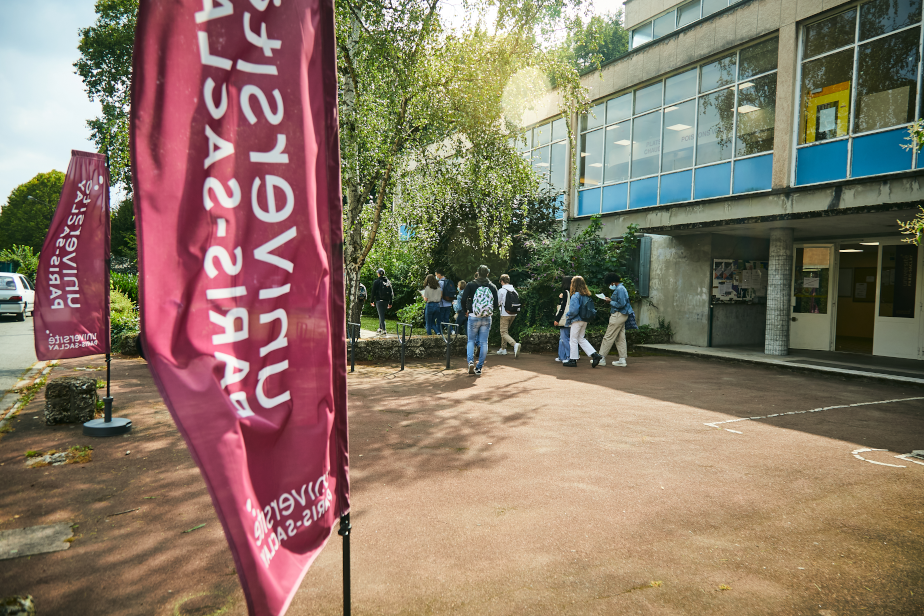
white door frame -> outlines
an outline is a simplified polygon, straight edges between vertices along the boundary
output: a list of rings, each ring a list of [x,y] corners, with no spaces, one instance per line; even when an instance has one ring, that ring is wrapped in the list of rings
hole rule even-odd
[[[877,278],[873,348],[873,355],[914,359],[924,359],[924,287],[924,248],[918,246],[915,303],[915,315],[913,319],[879,316],[881,286],[883,247],[906,244],[901,237],[879,239],[879,252],[877,262]],[[913,339],[916,332],[916,340]]]
[[[837,292],[837,248],[838,242],[832,241],[828,242],[797,242],[793,244],[792,279],[790,291],[791,317],[789,346],[794,349],[823,350],[829,351],[834,349],[835,339],[834,333],[836,320],[834,299]],[[827,248],[829,252],[828,294],[827,299],[827,315],[813,315],[809,313],[794,313],[795,301],[794,295],[796,262],[796,256],[798,248]],[[827,320],[827,342],[818,338],[818,344],[813,344],[810,339],[804,338],[804,327],[813,321],[818,325]],[[803,342],[798,342],[793,334],[795,330],[798,337],[799,330],[803,330]],[[797,325],[799,318],[803,320],[802,326]]]

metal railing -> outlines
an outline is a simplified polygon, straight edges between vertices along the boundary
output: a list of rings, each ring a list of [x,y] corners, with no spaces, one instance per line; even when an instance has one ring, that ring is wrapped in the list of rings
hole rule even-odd
[[[347,333],[350,340],[350,372],[355,372],[355,359],[356,345],[357,341],[360,337],[361,324],[348,322],[347,325]]]
[[[459,331],[458,333],[459,326],[454,323],[440,323],[440,333],[446,343],[446,368],[448,371],[451,367],[451,348],[453,340],[458,339]]]
[[[414,326],[409,323],[398,322],[396,325],[396,333],[400,338],[400,356],[401,366],[400,371],[403,371],[405,367],[405,357],[406,343],[413,335]],[[410,328],[410,335],[407,334],[407,329]],[[399,331],[399,326],[400,328],[400,334]]]

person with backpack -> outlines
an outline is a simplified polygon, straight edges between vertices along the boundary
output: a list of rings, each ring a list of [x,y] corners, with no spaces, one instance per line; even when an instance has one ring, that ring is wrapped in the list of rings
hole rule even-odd
[[[566,325],[566,315],[569,307],[571,295],[570,290],[572,276],[562,276],[561,292],[558,297],[559,303],[554,318],[554,325],[560,329],[560,338],[558,351],[558,355],[554,360],[563,363],[568,361],[570,357],[570,327]]]
[[[466,281],[462,280],[457,285],[457,291],[456,298],[453,302],[453,309],[456,314],[456,319],[457,331],[460,333],[467,332],[467,317],[465,314],[465,308],[462,302],[462,296],[466,285]]]
[[[488,278],[490,271],[486,265],[481,265],[478,270],[478,277],[467,285],[463,292],[462,301],[467,317],[467,356],[469,367],[469,374],[481,375],[487,352],[489,331],[492,323],[492,316],[498,305],[497,288]],[[478,363],[474,363],[474,347],[477,341],[480,349]]]
[[[520,343],[516,342],[509,334],[509,327],[521,309],[521,303],[518,294],[515,289],[510,283],[509,275],[504,274],[500,276],[501,287],[498,291],[498,299],[500,310],[500,324],[501,346],[497,353],[499,355],[507,355],[506,347],[508,343],[512,346],[515,358],[518,358],[521,346]]]
[[[596,367],[603,358],[584,337],[588,323],[596,317],[596,310],[593,304],[593,297],[581,275],[572,278],[570,291],[571,297],[566,323],[570,328],[570,359],[562,365],[568,367],[577,367],[577,360],[579,356],[579,347],[584,350],[586,354],[592,358],[592,367]]]
[[[376,333],[381,334],[386,334],[385,314],[386,308],[391,309],[394,298],[394,294],[392,286],[385,274],[384,269],[380,268],[377,271],[378,278],[373,283],[371,303],[376,307],[379,318],[379,328]]]
[[[625,331],[629,325],[630,317],[634,325],[634,312],[629,301],[628,292],[623,285],[619,274],[610,272],[604,276],[604,283],[612,292],[610,303],[611,313],[607,329],[602,341],[600,352],[604,359],[600,361],[600,365],[606,365],[605,358],[615,341],[619,359],[611,365],[618,367],[626,367],[627,348]]]
[[[449,278],[445,277],[443,268],[437,268],[435,271],[436,278],[438,279],[440,287],[442,291],[442,297],[440,303],[440,323],[451,323],[453,314],[453,303],[457,296],[457,291],[455,286]]]
[[[440,318],[440,304],[442,296],[442,291],[436,277],[432,274],[428,274],[425,280],[424,288],[420,291],[425,301],[425,315],[426,335],[436,334],[440,333],[438,322]]]

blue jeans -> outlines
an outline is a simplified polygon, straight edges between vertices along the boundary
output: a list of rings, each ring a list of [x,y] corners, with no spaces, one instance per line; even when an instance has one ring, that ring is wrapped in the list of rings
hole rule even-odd
[[[477,368],[482,368],[485,362],[488,346],[488,336],[492,321],[492,317],[479,317],[469,316],[467,322],[467,359],[470,364],[474,361],[474,348],[476,340],[480,347],[479,359],[477,364]]]
[[[440,332],[439,324],[438,323],[440,315],[439,302],[427,302],[425,310],[426,335],[431,335],[431,329],[433,333],[438,335]]]
[[[570,328],[562,327],[560,328],[560,338],[558,350],[558,356],[561,362],[567,362],[570,358]]]
[[[452,323],[452,318],[453,310],[451,306],[444,306],[440,308],[440,314],[439,318],[441,323]]]

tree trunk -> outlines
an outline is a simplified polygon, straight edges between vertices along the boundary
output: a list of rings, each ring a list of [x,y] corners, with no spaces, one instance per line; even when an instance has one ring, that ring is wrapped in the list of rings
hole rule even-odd
[[[359,323],[363,305],[359,298],[360,274],[364,259],[362,228],[360,216],[362,210],[360,190],[354,182],[349,179],[344,184],[347,200],[347,210],[345,218],[345,227],[344,264],[346,283],[346,298],[348,322]]]

